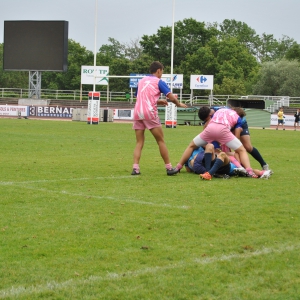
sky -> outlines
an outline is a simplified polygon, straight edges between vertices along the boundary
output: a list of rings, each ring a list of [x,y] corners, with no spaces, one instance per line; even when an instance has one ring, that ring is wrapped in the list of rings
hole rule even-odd
[[[300,31],[298,26],[300,6],[300,0],[209,0],[204,1],[196,0],[0,0],[0,43],[3,43],[4,20],[57,20],[69,22],[69,32],[68,37],[91,51],[97,50],[104,44],[109,44],[108,37],[114,38],[122,44],[138,40],[144,35],[155,35],[160,27],[171,26],[173,22],[182,21],[187,18],[192,18],[200,22],[221,23],[226,19],[232,19],[243,22],[256,31],[257,34],[273,34],[274,38],[279,39],[285,35],[300,43]]]

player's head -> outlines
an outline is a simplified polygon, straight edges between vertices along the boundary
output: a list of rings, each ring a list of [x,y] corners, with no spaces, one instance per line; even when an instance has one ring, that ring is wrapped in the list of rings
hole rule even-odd
[[[246,113],[242,107],[232,107],[231,109],[235,111],[236,111],[237,114],[242,118],[246,116]]]
[[[200,108],[198,112],[198,116],[200,120],[205,121],[207,120],[210,115],[211,111],[211,110],[208,106],[204,106]]]
[[[153,74],[157,72],[157,70],[159,70],[163,71],[164,67],[163,64],[158,61],[153,61],[155,62],[152,62],[149,69],[151,75],[152,74]]]

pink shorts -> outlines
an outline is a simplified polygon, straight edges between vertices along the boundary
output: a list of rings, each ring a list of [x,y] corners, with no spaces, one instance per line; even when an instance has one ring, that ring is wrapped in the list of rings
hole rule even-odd
[[[196,138],[195,136],[194,142],[196,145],[200,147],[204,142],[209,143],[216,141],[220,143],[220,144],[224,144],[233,149],[234,150],[238,149],[242,144],[239,139],[236,138],[230,130],[229,128],[222,124],[214,123],[215,122],[210,122],[203,132],[201,132]]]
[[[157,119],[151,120],[134,120],[133,125],[133,129],[138,130],[143,130],[147,129],[149,130],[154,128],[161,127],[160,119],[158,117]]]

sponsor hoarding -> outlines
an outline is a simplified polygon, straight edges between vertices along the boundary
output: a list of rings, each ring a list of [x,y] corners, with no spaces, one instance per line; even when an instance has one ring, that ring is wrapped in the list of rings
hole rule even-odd
[[[94,73],[95,71],[95,76],[102,76],[100,77],[95,78],[95,84],[98,85],[108,85],[108,78],[104,76],[108,76],[109,74],[109,66],[95,66],[97,67],[91,66],[81,66],[81,84],[95,85],[94,84]]]
[[[29,112],[28,106],[18,106],[4,105],[0,105],[0,116],[18,116],[27,117]]]
[[[191,75],[190,80],[190,89],[192,90],[196,89],[213,90],[214,76],[212,75]]]

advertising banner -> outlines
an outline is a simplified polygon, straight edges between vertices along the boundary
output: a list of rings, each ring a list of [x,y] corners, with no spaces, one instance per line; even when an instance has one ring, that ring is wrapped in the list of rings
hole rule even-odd
[[[191,90],[196,89],[213,90],[214,76],[212,75],[191,75],[190,80],[190,88]]]
[[[72,107],[44,106],[33,106],[29,107],[29,116],[36,117],[56,118],[72,118],[72,113],[73,109]]]
[[[183,74],[173,74],[172,83],[173,90],[174,89],[183,89]],[[166,83],[171,90],[171,74],[163,74],[161,79],[166,82]]]
[[[295,118],[293,115],[285,115],[284,121],[284,125],[287,126],[294,126],[294,122]],[[272,114],[271,117],[271,125],[273,125],[277,126],[278,122],[278,118],[277,114]]]
[[[15,116],[28,117],[28,115],[29,111],[28,106],[20,106],[4,105],[0,105],[0,116]]]
[[[97,67],[91,66],[81,66],[81,84],[85,84],[92,85],[94,84],[94,70],[95,72],[95,76],[102,76],[100,77],[95,78],[95,84],[98,85],[108,85],[108,78],[104,76],[108,76],[109,74],[109,66],[95,66]]]
[[[100,103],[100,92],[89,92],[88,100],[88,104],[87,119],[88,124],[98,124],[99,122]]]
[[[113,115],[114,120],[133,120],[133,109],[114,109],[114,117]]]
[[[168,102],[168,106],[165,107],[165,124],[166,128],[176,128],[177,124],[177,108],[175,104],[171,102]],[[177,98],[178,98],[178,95],[176,94],[173,95]]]
[[[142,74],[130,73],[130,76],[132,76],[129,81],[129,87],[132,88],[137,88],[138,84],[139,81],[144,77],[150,75],[148,74]]]

